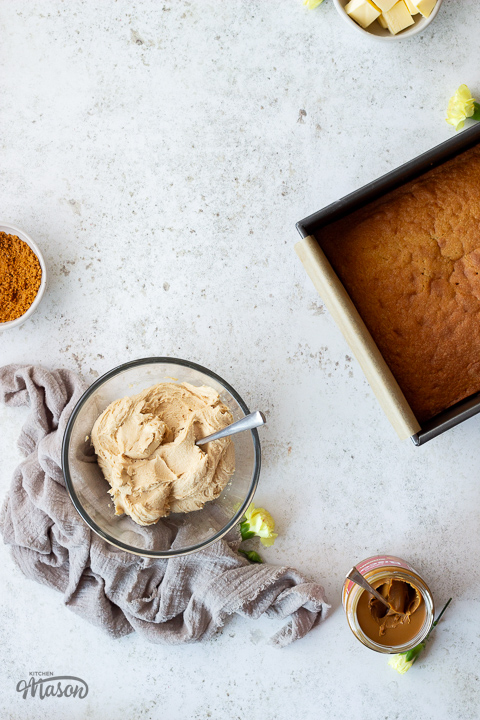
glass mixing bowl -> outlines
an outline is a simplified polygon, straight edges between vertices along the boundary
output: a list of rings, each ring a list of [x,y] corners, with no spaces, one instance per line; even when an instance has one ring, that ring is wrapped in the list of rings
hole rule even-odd
[[[113,501],[108,492],[109,485],[97,463],[90,439],[91,430],[97,418],[111,402],[125,396],[137,394],[148,387],[161,382],[187,382],[193,385],[207,385],[215,389],[232,413],[235,422],[250,412],[243,400],[233,388],[216,374],[201,366],[184,360],[160,357],[135,360],[113,369],[93,383],[75,406],[65,432],[62,450],[62,463],[66,486],[76,509],[92,530],[105,540],[118,548],[141,556],[167,558],[190,554],[204,548],[227,534],[242,518],[255,493],[261,466],[261,452],[257,430],[247,431],[232,436],[235,448],[235,470],[226,487],[217,499],[206,503],[203,509],[185,514],[172,514],[153,525],[142,527],[125,515],[115,516]]]

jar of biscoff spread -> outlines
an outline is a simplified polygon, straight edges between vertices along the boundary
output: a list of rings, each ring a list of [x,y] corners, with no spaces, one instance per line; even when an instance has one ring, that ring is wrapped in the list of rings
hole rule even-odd
[[[376,598],[347,578],[343,586],[342,601],[350,628],[359,641],[371,649],[381,653],[403,653],[413,648],[425,639],[432,626],[434,619],[434,603],[432,595],[425,582],[409,563],[397,557],[388,555],[381,555],[368,558],[355,566],[372,586],[386,599],[390,606],[390,610]]]

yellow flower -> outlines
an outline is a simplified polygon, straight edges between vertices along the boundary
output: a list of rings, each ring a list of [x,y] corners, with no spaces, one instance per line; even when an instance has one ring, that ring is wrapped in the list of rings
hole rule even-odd
[[[320,5],[323,1],[324,0],[304,0],[303,4],[309,9],[314,9]]]
[[[475,109],[474,106],[475,101],[471,94],[467,85],[464,84],[459,87],[454,96],[451,97],[448,106],[446,122],[455,127],[456,130],[462,129],[467,118],[472,117]]]
[[[410,669],[414,662],[414,659],[406,662],[406,654],[393,654],[389,660],[388,664],[394,668],[399,674],[404,674]]]
[[[274,532],[275,523],[270,513],[263,508],[256,508],[252,502],[245,513],[245,520],[241,523],[240,528],[243,540],[255,536],[260,537],[261,543],[265,546],[270,546],[274,544],[275,538],[279,536]]]

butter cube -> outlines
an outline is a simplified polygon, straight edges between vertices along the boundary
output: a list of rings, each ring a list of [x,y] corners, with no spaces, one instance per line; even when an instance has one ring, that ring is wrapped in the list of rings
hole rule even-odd
[[[351,0],[345,7],[345,12],[363,28],[367,28],[370,24],[380,16],[380,11],[371,0]]]
[[[383,16],[383,14],[382,14],[378,17],[378,21],[382,28],[387,29],[387,24]]]
[[[378,8],[380,11],[385,12],[389,11],[395,5],[398,0],[375,0],[375,4]]]
[[[420,13],[418,9],[412,0],[404,0],[405,4],[406,4],[409,11],[412,16],[413,16]]]
[[[436,0],[413,0],[414,4],[418,10],[424,17],[428,18],[433,10],[436,4]]]
[[[392,34],[396,34],[408,27],[414,24],[414,21],[404,1],[405,0],[401,0],[395,4],[390,11],[383,13],[383,16],[388,28]]]

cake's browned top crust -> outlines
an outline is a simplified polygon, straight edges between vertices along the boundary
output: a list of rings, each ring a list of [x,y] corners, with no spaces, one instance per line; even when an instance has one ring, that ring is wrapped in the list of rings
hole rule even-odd
[[[421,423],[480,389],[480,146],[468,151],[361,210],[321,230],[318,239],[329,260],[345,286],[405,395],[417,418]]]

